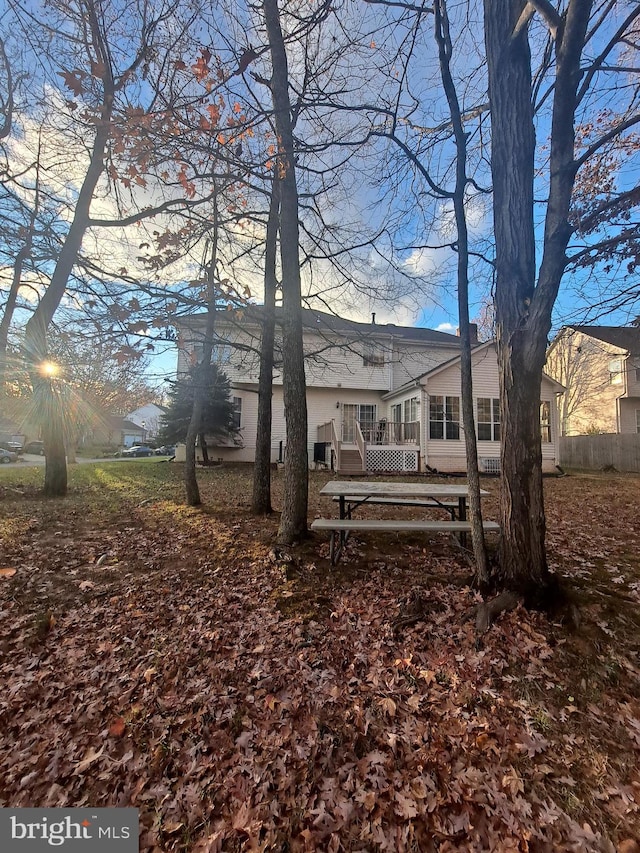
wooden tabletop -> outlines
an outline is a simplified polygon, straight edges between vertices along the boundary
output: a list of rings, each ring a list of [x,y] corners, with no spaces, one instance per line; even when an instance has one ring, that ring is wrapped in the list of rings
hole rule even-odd
[[[380,497],[431,497],[435,498],[446,497],[468,497],[469,493],[468,484],[436,484],[420,482],[370,482],[362,480],[356,481],[329,481],[320,491],[320,495],[329,496]],[[481,496],[488,496],[490,492],[480,489]]]

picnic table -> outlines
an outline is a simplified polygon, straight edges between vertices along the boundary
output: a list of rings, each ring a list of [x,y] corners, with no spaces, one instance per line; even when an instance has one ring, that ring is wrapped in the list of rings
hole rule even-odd
[[[459,534],[463,545],[471,526],[467,519],[467,501],[469,490],[467,483],[453,484],[438,484],[419,482],[371,482],[362,481],[329,481],[320,491],[320,495],[330,497],[339,503],[339,519],[318,518],[310,526],[314,530],[330,530],[330,555],[332,564],[336,565],[351,530],[446,532]],[[424,508],[439,508],[448,512],[451,518],[447,520],[429,519],[419,520],[397,519],[354,519],[353,512],[363,505],[376,505],[380,504]],[[485,531],[499,531],[499,525],[495,522],[484,522]],[[490,494],[485,490],[480,490],[481,497]]]

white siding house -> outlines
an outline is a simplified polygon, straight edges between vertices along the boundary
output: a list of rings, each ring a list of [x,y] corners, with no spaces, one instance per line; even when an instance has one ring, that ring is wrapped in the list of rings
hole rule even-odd
[[[466,470],[463,427],[460,423],[460,397],[459,338],[429,329],[347,321],[321,312],[308,310],[304,312],[308,423],[309,465],[326,465],[347,474],[369,471],[462,471]],[[211,447],[208,455],[213,459],[248,462],[255,459],[261,306],[253,306],[241,313],[225,311],[217,317],[214,359],[229,378],[240,427],[240,441]],[[484,470],[499,471],[500,443],[498,372],[495,346],[491,343],[477,346],[473,355],[474,395],[478,420],[479,456]],[[556,395],[562,386],[545,378],[541,390],[543,425],[543,455],[545,468],[553,469],[558,460],[558,443]],[[197,316],[180,321],[178,375],[185,372],[200,356],[205,318]],[[272,408],[273,416],[271,451],[272,462],[281,461],[287,440],[277,339]]]

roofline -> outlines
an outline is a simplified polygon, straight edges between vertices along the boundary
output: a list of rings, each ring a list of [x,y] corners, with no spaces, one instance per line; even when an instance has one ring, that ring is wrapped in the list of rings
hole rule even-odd
[[[434,376],[461,360],[461,352],[450,359],[437,365],[429,370],[419,375],[409,382],[399,388],[384,395],[383,400],[391,396],[408,389],[413,386],[418,386],[422,385],[422,380]],[[492,339],[473,348],[471,352],[472,356],[491,345],[496,342]]]
[[[549,345],[547,352],[553,350],[558,343],[562,334],[566,330],[571,330],[576,334],[580,334],[620,351],[620,354],[632,355],[632,350],[628,347],[608,341],[602,337],[589,333],[584,329],[596,329],[600,328],[614,330],[625,330],[632,329],[632,326],[607,326],[597,327],[599,326],[575,325],[568,324],[562,326]]]
[[[407,326],[395,324],[386,324],[366,323],[352,320],[311,308],[303,308],[303,331],[311,331],[315,326],[304,323],[304,315],[313,315],[328,319],[326,325],[317,326],[317,330],[327,334],[339,335],[356,334],[363,338],[386,338],[390,340],[396,339],[425,344],[424,333],[427,332],[442,338],[429,341],[433,345],[454,349],[459,347],[459,338],[454,335],[424,326]],[[188,328],[204,322],[206,318],[206,311],[197,314],[187,315],[175,318],[173,322],[177,328]],[[243,321],[244,325],[260,327],[259,319],[251,316],[251,308],[262,309],[263,305],[248,305],[246,309],[231,309],[231,311],[246,311]],[[346,324],[348,328],[335,328],[331,326],[331,320]],[[219,313],[222,320],[226,311],[221,310]]]
[[[452,366],[461,360],[461,353],[454,357],[436,366],[396,389],[388,392],[382,396],[383,400],[391,399],[395,396],[404,393],[414,387],[423,387],[422,380],[431,378]],[[473,348],[471,352],[472,356],[491,346],[497,345],[495,339],[491,339]],[[562,393],[566,390],[565,386],[558,382],[543,371],[542,374],[543,379],[546,379]]]

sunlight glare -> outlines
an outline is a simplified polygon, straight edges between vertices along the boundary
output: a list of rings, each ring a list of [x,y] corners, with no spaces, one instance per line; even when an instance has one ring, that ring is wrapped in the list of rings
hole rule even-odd
[[[43,377],[54,378],[60,374],[60,366],[54,362],[50,361],[43,361],[39,367],[39,371]]]

